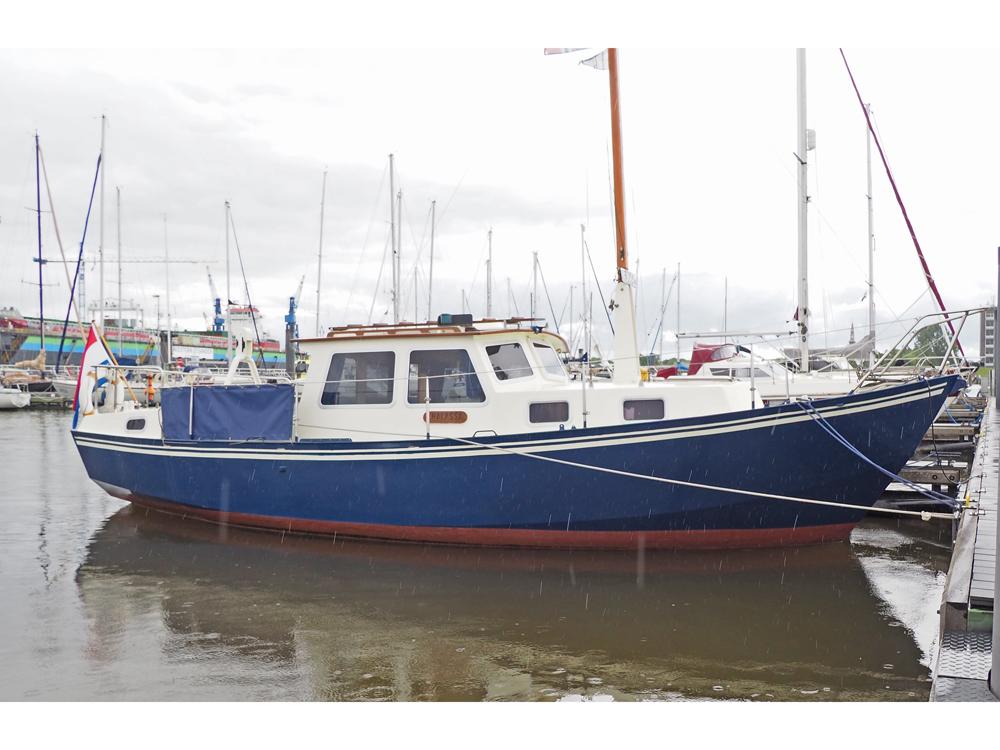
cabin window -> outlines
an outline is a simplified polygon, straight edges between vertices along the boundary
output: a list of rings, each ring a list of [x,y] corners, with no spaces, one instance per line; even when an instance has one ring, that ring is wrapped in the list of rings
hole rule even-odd
[[[626,421],[652,420],[659,420],[664,418],[665,414],[665,408],[663,399],[645,399],[641,400],[628,400],[624,401],[623,410],[623,416]]]
[[[362,405],[387,404],[392,403],[395,356],[394,352],[363,352],[338,354],[333,355],[321,398],[322,405]]]
[[[561,402],[552,402],[532,403],[529,407],[529,419],[531,423],[564,422],[568,421],[569,417],[569,407],[568,402],[563,401]]]
[[[538,357],[542,365],[543,371],[548,375],[559,377],[565,377],[566,374],[561,359],[552,347],[543,344],[533,343],[535,353]]]
[[[487,346],[486,351],[495,375],[501,381],[531,376],[532,372],[530,365],[521,344],[517,343],[510,343],[497,345]]]
[[[738,378],[751,378],[751,368],[747,367],[741,367],[739,368],[733,368],[734,376]],[[758,378],[771,378],[771,373],[756,367],[753,370],[753,377]]]
[[[713,376],[720,377],[731,377],[731,372],[729,368],[711,368],[711,372]]]
[[[429,398],[430,403],[475,403],[485,401],[485,395],[468,354],[463,348],[462,349],[411,351],[409,365],[408,390],[407,394],[409,403],[422,404]]]
[[[145,419],[129,419],[126,424],[126,430],[140,430],[144,429],[145,425]]]

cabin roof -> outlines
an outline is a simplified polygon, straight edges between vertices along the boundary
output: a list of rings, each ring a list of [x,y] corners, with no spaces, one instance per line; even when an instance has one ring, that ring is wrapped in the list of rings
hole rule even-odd
[[[559,351],[568,351],[568,344],[560,335],[544,329],[544,319],[515,317],[506,319],[485,319],[473,320],[471,324],[441,324],[431,321],[420,323],[402,322],[395,324],[351,324],[329,328],[326,337],[296,339],[301,343],[318,343],[332,341],[382,339],[433,339],[449,336],[481,336],[492,335],[531,334],[545,338]]]

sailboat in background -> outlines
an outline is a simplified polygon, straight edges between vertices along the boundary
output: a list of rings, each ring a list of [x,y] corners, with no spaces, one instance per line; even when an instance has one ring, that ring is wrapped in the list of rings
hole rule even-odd
[[[9,391],[11,389],[28,394],[51,393],[54,389],[46,369],[46,329],[44,309],[44,281],[43,268],[47,262],[42,255],[41,200],[40,143],[37,131],[34,137],[34,144],[36,175],[36,196],[37,256],[32,259],[38,266],[39,321],[38,325],[39,351],[36,357],[17,362],[0,370],[0,386]],[[4,400],[15,406],[22,400],[8,392]]]

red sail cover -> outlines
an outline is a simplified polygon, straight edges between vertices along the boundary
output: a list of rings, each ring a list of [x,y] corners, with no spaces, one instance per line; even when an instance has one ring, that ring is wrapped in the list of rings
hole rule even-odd
[[[703,365],[709,362],[715,362],[731,358],[736,355],[737,349],[735,345],[731,344],[711,344],[695,343],[693,350],[688,372],[689,376],[697,373]]]

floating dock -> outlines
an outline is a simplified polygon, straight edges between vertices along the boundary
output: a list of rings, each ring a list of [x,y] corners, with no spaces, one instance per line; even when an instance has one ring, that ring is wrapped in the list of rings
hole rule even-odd
[[[968,701],[999,701],[988,687],[987,680],[991,667],[997,545],[997,515],[1000,490],[1000,419],[994,398],[986,406],[964,497],[967,509],[959,523],[954,548],[939,612],[941,627],[930,700],[943,702]]]

